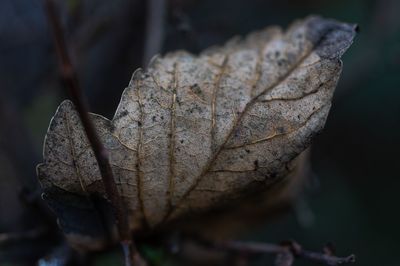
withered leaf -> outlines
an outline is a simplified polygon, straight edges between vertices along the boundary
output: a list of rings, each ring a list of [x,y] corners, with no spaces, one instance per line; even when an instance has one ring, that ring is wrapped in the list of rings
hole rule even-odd
[[[312,139],[323,127],[331,105],[331,99],[341,71],[340,57],[351,44],[355,34],[356,26],[318,17],[309,17],[292,24],[285,33],[278,27],[271,27],[251,34],[242,40],[236,38],[221,47],[209,48],[198,56],[181,51],[154,58],[146,70],[137,69],[125,91],[113,119],[109,120],[96,114],[90,114],[95,126],[109,154],[117,185],[127,207],[132,229],[152,228],[190,212],[208,209],[236,199],[249,192],[266,188],[289,172],[294,159],[309,146]],[[93,220],[88,207],[72,202],[79,202],[87,196],[96,194],[105,199],[105,195],[98,166],[74,106],[70,101],[64,101],[58,109],[50,124],[44,147],[44,163],[38,166],[38,176],[45,192],[45,197],[64,223],[72,213],[80,222]],[[87,229],[70,226],[69,230],[88,234]]]

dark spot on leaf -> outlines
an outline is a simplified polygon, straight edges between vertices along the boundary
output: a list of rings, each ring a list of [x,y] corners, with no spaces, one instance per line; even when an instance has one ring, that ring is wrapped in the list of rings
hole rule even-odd
[[[202,94],[201,88],[197,85],[199,84],[193,84],[195,85],[191,86],[191,90],[197,95],[200,97],[201,97],[203,93]]]
[[[278,127],[277,130],[279,134],[283,134],[285,131],[284,127]]]
[[[259,168],[259,164],[258,160],[255,160],[254,163],[255,169],[258,169]]]

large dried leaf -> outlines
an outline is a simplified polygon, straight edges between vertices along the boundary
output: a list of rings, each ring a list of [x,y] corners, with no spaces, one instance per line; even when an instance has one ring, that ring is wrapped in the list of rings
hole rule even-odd
[[[98,115],[91,115],[96,128],[110,154],[110,160],[119,190],[129,211],[129,217],[132,228],[152,228],[190,212],[209,209],[237,199],[249,192],[261,191],[290,172],[295,158],[310,145],[312,138],[322,129],[330,108],[332,95],[341,71],[340,57],[351,44],[354,36],[355,26],[317,17],[311,17],[295,23],[285,32],[275,26],[251,34],[243,40],[234,39],[224,46],[208,49],[198,56],[181,51],[154,58],[146,71],[137,70],[123,96],[112,121]],[[81,203],[90,195],[97,194],[105,198],[98,166],[74,106],[70,101],[64,101],[58,109],[50,124],[44,147],[44,163],[38,166],[38,175],[46,194],[46,199],[65,223],[72,215],[81,223],[93,221],[92,207]],[[75,224],[66,231],[91,233]],[[93,225],[93,236],[98,231]]]

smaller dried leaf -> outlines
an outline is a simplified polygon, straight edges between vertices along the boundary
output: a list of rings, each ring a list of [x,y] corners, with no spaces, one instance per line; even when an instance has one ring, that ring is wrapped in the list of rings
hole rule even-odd
[[[319,17],[309,17],[292,24],[285,33],[278,27],[272,27],[251,34],[242,40],[234,39],[222,47],[210,48],[197,56],[181,51],[153,59],[146,71],[137,69],[123,95],[114,117],[111,121],[99,115],[91,114],[93,122],[109,154],[117,186],[127,208],[127,213],[132,229],[152,229],[189,213],[207,210],[238,200],[250,192],[261,192],[288,174],[294,166],[294,159],[309,146],[312,139],[323,128],[331,103],[332,95],[341,71],[341,56],[351,44],[355,33],[355,26]],[[38,176],[45,192],[45,198],[58,215],[65,231],[70,235],[85,235],[98,238],[104,228],[104,220],[96,214],[96,206],[89,198],[97,194],[103,207],[105,195],[98,166],[74,106],[70,101],[64,101],[58,109],[50,124],[44,147],[44,163],[38,166]]]

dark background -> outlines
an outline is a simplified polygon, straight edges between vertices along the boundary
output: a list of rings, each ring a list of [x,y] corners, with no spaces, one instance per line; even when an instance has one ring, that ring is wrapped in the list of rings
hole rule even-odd
[[[293,20],[313,13],[360,25],[361,30],[353,45],[343,58],[344,64],[343,73],[337,89],[330,114],[323,134],[318,137],[312,148],[312,166],[314,175],[311,187],[295,208],[281,219],[270,222],[263,228],[249,233],[244,239],[273,242],[293,238],[312,249],[318,249],[327,241],[335,242],[339,254],[356,253],[358,260],[357,265],[386,266],[399,265],[398,252],[400,236],[400,221],[398,193],[400,186],[399,172],[400,100],[400,0],[282,0],[278,1],[256,0],[171,0],[166,2],[165,19],[162,23],[163,41],[158,44],[162,53],[177,49],[184,49],[196,53],[213,44],[221,44],[234,35],[242,35],[271,24],[286,26]],[[53,249],[59,238],[46,235],[16,241],[1,247],[1,237],[10,232],[35,232],[44,225],[54,225],[52,219],[47,219],[46,211],[40,200],[34,165],[40,162],[43,139],[50,119],[59,103],[67,97],[61,85],[51,37],[41,1],[21,0],[0,0],[0,253],[0,262],[11,259],[10,265],[17,263],[15,259],[35,258],[36,254],[43,254]],[[143,65],[145,55],[146,25],[149,10],[145,1],[133,0],[98,1],[92,0],[57,1],[72,58],[92,111],[111,118],[124,88],[136,68]],[[120,259],[119,253],[110,253],[97,258],[98,265],[106,265]],[[264,260],[260,257],[258,264],[263,265]],[[157,258],[157,251],[149,250]]]

